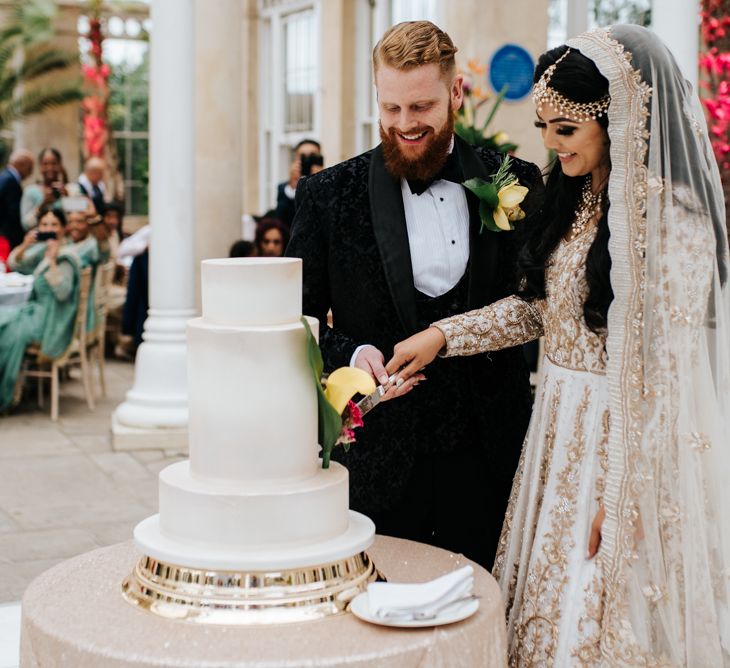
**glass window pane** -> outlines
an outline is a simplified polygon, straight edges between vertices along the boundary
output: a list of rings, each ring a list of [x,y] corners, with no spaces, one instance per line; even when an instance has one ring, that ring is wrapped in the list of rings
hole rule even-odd
[[[132,147],[132,160],[131,167],[128,177],[125,173],[125,178],[136,181],[140,181],[146,183],[148,179],[148,141],[145,137],[144,139],[131,139]]]
[[[147,186],[128,186],[129,194],[129,198],[130,214],[135,215],[148,215],[148,201]]]
[[[392,0],[391,11],[391,20],[393,25],[404,21],[421,20],[426,20],[437,21],[436,10],[436,0]]]
[[[119,173],[125,176],[126,172],[126,140],[122,138],[116,138],[116,148],[118,160],[118,165]]]
[[[131,131],[148,132],[148,96],[146,91],[146,92],[133,94],[131,98],[130,127]]]
[[[317,30],[313,11],[308,10],[295,13],[285,17],[284,29],[285,35],[285,71],[284,75],[285,97],[285,132],[298,131],[312,131],[314,124],[314,98],[317,82],[317,53],[318,49]]]

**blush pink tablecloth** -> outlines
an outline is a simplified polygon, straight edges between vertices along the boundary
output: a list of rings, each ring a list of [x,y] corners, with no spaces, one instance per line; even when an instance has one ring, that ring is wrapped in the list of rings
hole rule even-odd
[[[423,629],[386,628],[362,622],[349,613],[307,623],[261,627],[210,626],[164,619],[133,607],[122,599],[120,585],[140,557],[132,541],[84,554],[56,566],[35,579],[26,591],[22,603],[21,668],[51,667],[96,668],[133,668],[167,666],[185,668],[296,668],[327,666],[375,666],[385,668],[504,668],[506,664],[506,638],[503,603],[495,580],[483,569],[475,565],[475,593],[481,597],[480,611],[467,620],[450,625]],[[391,581],[412,582],[429,580],[470,562],[462,556],[419,543],[379,536],[369,552],[379,570]]]

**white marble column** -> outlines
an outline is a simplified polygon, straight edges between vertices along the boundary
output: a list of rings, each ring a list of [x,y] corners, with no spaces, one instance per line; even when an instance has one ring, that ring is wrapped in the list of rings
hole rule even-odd
[[[652,11],[652,28],[661,39],[668,45],[685,77],[697,91],[699,60],[700,5],[699,0],[662,0],[653,4]]]
[[[144,340],[137,352],[134,385],[113,415],[112,426],[115,449],[136,449],[147,448],[180,449],[187,447],[186,322],[195,315],[194,218],[195,207],[194,158],[194,80],[195,72],[194,39],[194,0],[151,0],[152,31],[150,58],[150,216],[151,232],[149,286],[150,307],[144,330]]]

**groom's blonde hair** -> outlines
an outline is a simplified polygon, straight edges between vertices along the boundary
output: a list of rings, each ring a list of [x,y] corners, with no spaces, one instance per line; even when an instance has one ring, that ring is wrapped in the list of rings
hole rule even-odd
[[[379,66],[383,65],[401,70],[407,70],[423,65],[435,63],[439,65],[443,75],[450,76],[456,72],[455,55],[457,50],[448,34],[429,21],[411,21],[397,24],[388,29],[373,49],[373,72],[377,73]]]

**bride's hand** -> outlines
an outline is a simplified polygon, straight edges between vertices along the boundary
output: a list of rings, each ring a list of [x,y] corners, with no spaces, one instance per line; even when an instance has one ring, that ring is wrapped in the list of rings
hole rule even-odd
[[[602,525],[605,518],[605,508],[600,505],[599,510],[594,519],[591,526],[591,531],[589,539],[587,557],[590,559],[595,556],[599,548],[601,541]]]
[[[435,327],[428,328],[395,345],[393,357],[386,366],[387,373],[391,375],[397,372],[399,381],[406,381],[430,363],[446,345],[446,340],[441,330]]]

